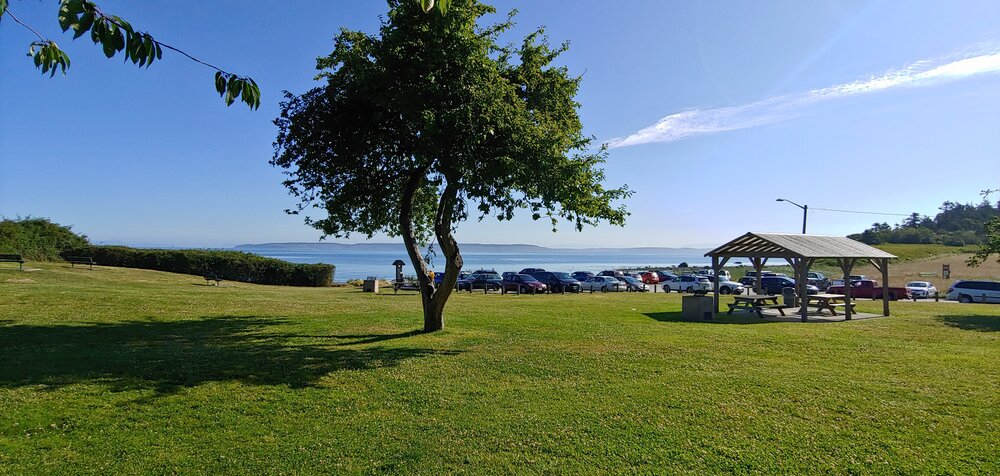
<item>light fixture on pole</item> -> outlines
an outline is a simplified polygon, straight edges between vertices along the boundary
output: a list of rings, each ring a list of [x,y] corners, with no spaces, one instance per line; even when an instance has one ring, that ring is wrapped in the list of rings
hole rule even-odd
[[[781,202],[786,202],[795,205],[803,210],[802,234],[806,234],[806,227],[807,219],[808,205],[801,205],[793,201],[781,198],[776,199],[776,201]]]

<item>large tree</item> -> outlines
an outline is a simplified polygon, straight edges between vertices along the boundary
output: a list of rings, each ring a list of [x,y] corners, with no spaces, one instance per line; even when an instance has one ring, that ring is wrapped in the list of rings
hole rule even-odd
[[[498,36],[512,26],[511,20],[487,27],[480,25],[481,16],[495,11],[477,0],[454,0],[447,15],[418,15],[419,4],[411,1],[389,0],[390,10],[376,35],[343,29],[336,38],[333,54],[318,60],[320,86],[298,96],[285,92],[272,164],[286,169],[286,187],[301,201],[292,214],[314,207],[326,216],[305,219],[328,236],[345,237],[352,234],[401,236],[419,281],[426,332],[443,328],[443,311],[464,262],[453,233],[457,224],[471,217],[510,220],[518,209],[528,209],[535,220],[546,217],[554,227],[564,218],[578,229],[604,221],[621,226],[627,214],[618,201],[630,195],[628,188],[604,188],[604,173],[599,167],[607,157],[603,147],[592,150],[591,138],[583,135],[575,97],[581,80],[553,62],[567,47],[551,48],[540,30],[524,39],[519,46],[498,46]],[[420,247],[435,240],[446,265],[443,283],[435,287]]]

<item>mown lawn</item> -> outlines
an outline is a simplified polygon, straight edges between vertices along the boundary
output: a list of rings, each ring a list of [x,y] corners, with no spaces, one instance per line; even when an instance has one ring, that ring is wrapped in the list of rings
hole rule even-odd
[[[421,322],[417,295],[365,294],[346,288],[308,289],[226,283],[221,287],[206,286],[200,277],[114,268],[70,269],[63,264],[35,264],[37,272],[0,271],[0,474],[247,473],[653,473],[1000,473],[1000,306],[901,302],[894,305],[895,317],[836,323],[759,323],[743,316],[721,324],[680,322],[678,294],[533,296],[457,295],[449,305],[446,331],[425,335],[414,332]],[[882,303],[861,302],[859,311],[876,312]]]

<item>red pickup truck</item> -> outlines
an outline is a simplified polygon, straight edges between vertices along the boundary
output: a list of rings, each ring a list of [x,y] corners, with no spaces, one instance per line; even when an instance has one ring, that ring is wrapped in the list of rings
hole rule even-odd
[[[864,279],[851,282],[851,298],[883,299],[883,289],[875,280]],[[909,299],[910,295],[908,289],[901,287],[888,287],[888,296],[890,300],[905,299]],[[844,285],[830,286],[825,292],[833,294],[844,294]]]

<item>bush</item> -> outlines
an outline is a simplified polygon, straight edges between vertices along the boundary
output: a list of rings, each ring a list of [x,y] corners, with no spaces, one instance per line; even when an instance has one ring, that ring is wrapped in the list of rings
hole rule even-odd
[[[57,261],[65,250],[88,246],[89,242],[85,236],[76,234],[71,231],[71,227],[56,224],[44,218],[36,218],[29,217],[13,220],[7,219],[0,221],[0,253],[19,254],[26,260],[43,261]]]
[[[302,286],[330,286],[335,267],[328,264],[299,264],[238,251],[140,249],[122,246],[88,246],[64,251],[61,256],[91,256],[98,265],[147,269],[195,275],[214,275],[224,280],[237,281],[260,284]]]

